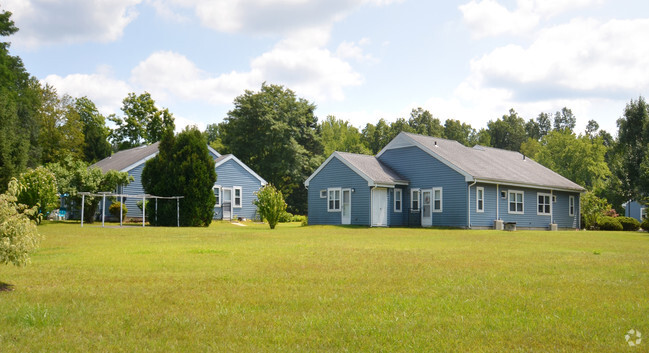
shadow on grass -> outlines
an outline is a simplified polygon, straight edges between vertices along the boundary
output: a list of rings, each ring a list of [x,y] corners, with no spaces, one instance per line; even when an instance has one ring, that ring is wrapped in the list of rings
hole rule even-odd
[[[2,282],[0,282],[0,292],[7,292],[12,291],[14,290],[14,286],[11,284],[6,283]]]

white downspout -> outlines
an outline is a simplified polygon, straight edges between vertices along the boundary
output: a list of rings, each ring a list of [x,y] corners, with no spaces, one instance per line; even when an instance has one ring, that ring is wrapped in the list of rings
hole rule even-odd
[[[471,218],[470,214],[471,206],[470,197],[471,187],[475,185],[477,183],[477,179],[474,179],[474,181],[472,184],[468,185],[467,202],[467,206],[468,222],[468,229],[471,229]]]
[[[553,214],[554,208],[553,203],[554,205],[554,198],[553,191],[551,188],[551,197],[550,201],[551,209],[551,224],[554,224]]]
[[[500,197],[499,190],[499,184],[496,184],[496,220],[499,220],[499,201]]]

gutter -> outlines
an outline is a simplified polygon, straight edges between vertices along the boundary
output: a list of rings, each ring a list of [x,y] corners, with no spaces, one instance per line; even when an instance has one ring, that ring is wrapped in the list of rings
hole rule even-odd
[[[468,185],[467,200],[467,205],[468,225],[468,229],[471,229],[471,219],[470,212],[471,208],[470,195],[470,191],[472,186],[477,185],[475,184],[479,181],[476,179],[475,178],[473,183]]]

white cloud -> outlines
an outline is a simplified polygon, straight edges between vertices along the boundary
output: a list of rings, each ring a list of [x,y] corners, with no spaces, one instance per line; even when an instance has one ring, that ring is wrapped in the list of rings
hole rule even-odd
[[[359,62],[375,62],[378,60],[370,54],[364,54],[362,46],[366,45],[370,43],[369,39],[363,37],[358,43],[352,42],[343,41],[337,48],[336,53],[339,58],[346,59],[351,59],[355,60]]]
[[[37,0],[7,0],[3,7],[13,13],[12,17],[20,31],[11,38],[16,46],[33,47],[49,44],[74,43],[91,41],[98,42],[106,42],[113,41],[121,37],[126,26],[138,16],[134,7],[142,0],[117,0],[97,1],[77,0],[59,1]]]
[[[555,16],[565,12],[586,7],[602,1],[600,0],[576,0],[572,1],[558,0],[518,0],[516,10],[510,10],[503,6],[496,0],[471,0],[470,2],[460,6],[459,7],[464,19],[475,38],[480,38],[505,34],[514,35],[519,35],[528,33],[537,27],[541,21]]]
[[[101,113],[107,115],[114,113],[118,113],[121,106],[121,102],[132,89],[127,83],[113,78],[109,76],[105,67],[102,67],[97,74],[73,74],[63,77],[56,75],[49,75],[41,82],[49,84],[56,88],[59,94],[67,94],[73,97],[79,97],[86,96],[94,102]]]

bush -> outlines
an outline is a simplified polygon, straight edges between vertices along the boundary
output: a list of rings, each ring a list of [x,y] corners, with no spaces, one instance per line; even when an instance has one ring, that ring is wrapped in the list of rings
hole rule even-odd
[[[289,212],[283,212],[279,217],[278,221],[281,223],[291,222],[293,218],[293,214],[292,214]]]
[[[270,184],[268,184],[256,193],[257,199],[252,202],[257,206],[260,216],[268,222],[271,229],[274,229],[281,216],[288,212],[285,211],[287,206],[284,200],[282,193]]]
[[[649,218],[645,218],[641,224],[641,228],[646,231],[649,231]]]
[[[635,231],[639,230],[640,226],[640,222],[635,219],[635,218],[630,217],[626,217],[620,216],[622,217],[617,217],[617,220],[620,222],[622,226],[624,231]]]
[[[601,230],[622,231],[623,227],[621,223],[619,222],[617,218],[615,218],[607,216],[602,216],[604,217],[601,217],[598,223],[599,229]]]
[[[120,207],[121,205],[122,213],[122,219],[125,219],[128,210],[125,204],[118,202],[113,202],[109,207],[109,213],[116,218],[119,218]]]
[[[41,237],[37,230],[36,224],[29,218],[34,218],[38,212],[36,207],[27,210],[23,205],[17,203],[17,196],[24,187],[16,179],[12,179],[9,183],[7,192],[0,194],[0,264],[7,264],[11,263],[17,266],[21,266],[29,262],[29,253],[38,248]]]

